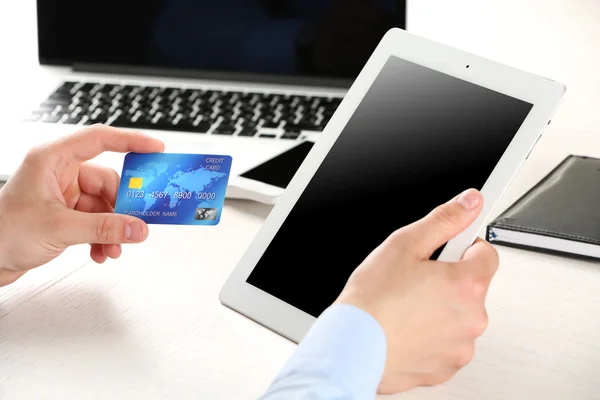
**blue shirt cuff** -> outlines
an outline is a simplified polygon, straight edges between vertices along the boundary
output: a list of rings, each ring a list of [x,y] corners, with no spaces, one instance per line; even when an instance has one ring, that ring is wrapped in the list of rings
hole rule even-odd
[[[275,380],[284,383],[287,377],[304,376],[326,380],[330,386],[335,387],[357,399],[364,399],[375,398],[379,384],[382,378],[386,359],[386,339],[384,331],[375,319],[369,314],[363,310],[350,305],[337,304],[330,307],[318,318],[292,357]]]

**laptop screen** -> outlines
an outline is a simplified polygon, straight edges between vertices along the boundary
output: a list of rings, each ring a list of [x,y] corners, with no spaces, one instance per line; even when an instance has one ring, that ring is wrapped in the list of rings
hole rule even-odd
[[[39,54],[41,63],[64,65],[80,64],[153,68],[171,73],[178,71],[197,71],[247,78],[251,75],[258,80],[267,77],[279,77],[281,81],[289,81],[299,77],[347,81],[355,78],[386,31],[393,27],[405,29],[406,0],[149,0],[141,2],[130,0],[106,0],[94,3],[78,0],[37,0],[38,20]]]

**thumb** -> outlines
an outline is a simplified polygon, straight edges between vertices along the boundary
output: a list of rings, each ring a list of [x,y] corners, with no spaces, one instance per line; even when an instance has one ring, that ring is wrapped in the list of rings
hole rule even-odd
[[[410,234],[416,238],[417,242],[416,249],[419,257],[426,258],[430,258],[435,251],[466,229],[476,219],[480,213],[483,205],[483,197],[480,192],[474,189],[469,189],[450,201],[437,207],[425,217],[409,226]]]
[[[69,210],[62,220],[61,239],[68,245],[72,245],[89,243],[108,244],[117,244],[136,243],[144,241],[148,235],[148,225],[143,221],[134,217],[120,214],[106,213],[87,213],[73,210]]]

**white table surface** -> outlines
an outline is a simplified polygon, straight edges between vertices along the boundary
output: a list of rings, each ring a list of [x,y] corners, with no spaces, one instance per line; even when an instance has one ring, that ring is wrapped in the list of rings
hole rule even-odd
[[[30,273],[13,285],[0,290],[0,399],[251,399],[259,396],[296,347],[292,343],[219,304],[218,291],[261,226],[271,208],[250,202],[227,201],[222,221],[216,228],[153,226],[147,243],[125,247],[122,259],[100,266],[87,262],[87,246],[73,248],[51,264]],[[448,383],[440,387],[415,390],[392,398],[417,400],[482,399],[600,399],[600,264],[499,247],[501,266],[491,286],[488,302],[490,326],[479,342],[475,360]],[[418,0],[409,5],[411,31],[565,83],[569,89],[561,109],[508,190],[496,212],[502,211],[571,152],[600,157],[600,0]],[[34,1],[0,3],[0,111],[3,119],[29,100],[25,82],[40,79],[36,68]]]

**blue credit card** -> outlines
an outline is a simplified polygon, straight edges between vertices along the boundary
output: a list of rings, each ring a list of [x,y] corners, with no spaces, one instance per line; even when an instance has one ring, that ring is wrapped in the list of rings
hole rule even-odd
[[[116,203],[115,213],[131,215],[139,218],[149,224],[206,225],[215,225],[219,223],[224,202],[232,161],[231,156],[219,155],[156,153],[145,154],[135,153],[128,153],[125,157]]]

